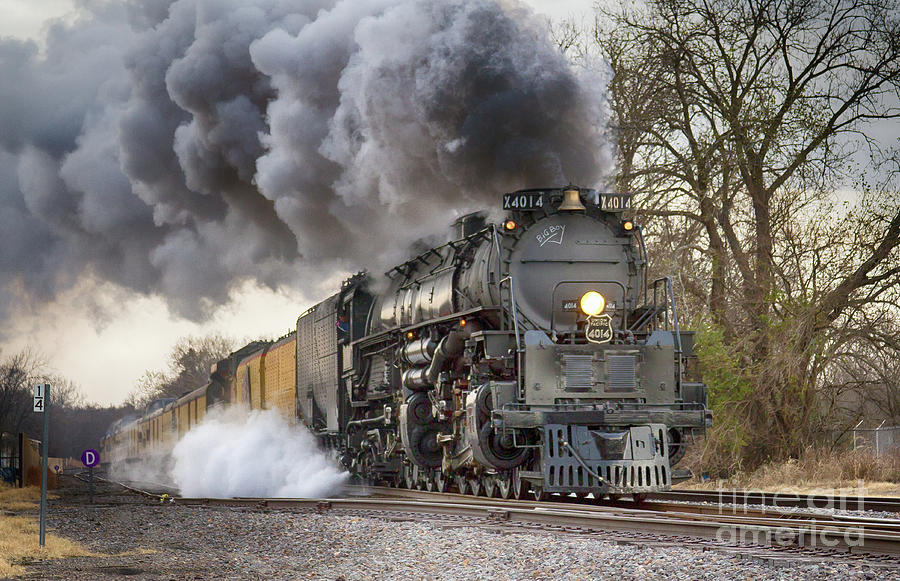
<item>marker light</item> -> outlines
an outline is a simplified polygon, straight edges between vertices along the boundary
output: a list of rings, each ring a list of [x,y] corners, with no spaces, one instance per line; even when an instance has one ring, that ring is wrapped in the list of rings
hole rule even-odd
[[[632,221],[628,220],[624,222],[623,226],[626,231],[630,231],[634,229],[634,224]]]
[[[415,334],[411,331],[410,330],[407,334],[407,338],[408,340],[412,340],[415,336]]]
[[[466,319],[461,319],[459,322],[459,326],[461,327],[465,327],[467,323]]]
[[[504,224],[504,228],[508,231],[511,231],[516,229],[518,225],[515,221],[511,220],[507,220]]]
[[[593,291],[589,291],[581,297],[580,304],[581,309],[587,316],[596,316],[604,310],[605,306],[605,299],[599,292]]]

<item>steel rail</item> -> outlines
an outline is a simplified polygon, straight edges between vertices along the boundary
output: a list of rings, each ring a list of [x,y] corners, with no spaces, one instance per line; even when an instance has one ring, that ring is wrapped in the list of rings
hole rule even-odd
[[[866,511],[900,512],[900,497],[854,496],[814,494],[777,493],[737,490],[710,491],[690,490],[678,490],[674,491],[650,493],[646,499],[664,501],[701,502],[720,504],[777,506],[784,507],[849,510],[854,511]]]
[[[130,492],[151,498],[158,499],[162,498],[163,496],[170,497],[174,496],[168,492],[176,492],[176,489],[170,486],[156,483],[144,482],[142,484],[150,484],[166,492],[161,493],[146,490],[125,484],[125,482],[130,482],[134,485],[134,481],[122,481],[114,480],[99,476],[95,474],[94,481],[103,482],[119,486]],[[87,484],[87,479],[83,477],[83,472],[77,472],[66,476],[70,476]]]
[[[574,506],[581,510],[611,512],[623,514],[640,513],[659,513],[678,514],[686,518],[696,518],[734,523],[755,518],[757,523],[781,526],[787,521],[804,522],[818,526],[838,526],[847,527],[864,526],[869,530],[877,530],[900,533],[900,520],[875,518],[858,515],[841,515],[783,511],[767,509],[745,508],[738,506],[716,506],[650,502],[634,503],[599,501],[592,502],[571,497],[558,497],[550,501],[515,500],[469,496],[450,493],[439,493],[414,490],[374,487],[348,487],[350,495],[368,492],[378,496],[422,500],[453,498],[453,502],[470,503],[481,505],[490,502],[501,508],[508,506],[558,508]]]

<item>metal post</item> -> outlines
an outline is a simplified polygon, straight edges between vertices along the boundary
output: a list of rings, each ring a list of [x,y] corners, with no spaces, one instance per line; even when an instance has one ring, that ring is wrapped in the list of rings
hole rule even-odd
[[[90,504],[94,504],[94,493],[93,470],[93,466],[89,466],[89,500]]]
[[[48,460],[49,438],[49,399],[50,385],[49,383],[44,386],[44,407],[43,411],[44,419],[42,449],[42,467],[41,490],[40,523],[40,546],[45,547],[46,521],[47,495],[47,478]]]
[[[860,420],[853,429],[853,448],[854,452],[856,450],[858,446],[857,445],[858,437],[857,432],[860,428],[864,420]]]

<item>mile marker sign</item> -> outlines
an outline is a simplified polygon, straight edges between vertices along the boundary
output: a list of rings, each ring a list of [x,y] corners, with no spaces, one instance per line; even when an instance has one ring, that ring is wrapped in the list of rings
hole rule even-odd
[[[82,452],[81,459],[83,465],[90,468],[96,466],[100,463],[99,453],[93,449],[88,449]]]
[[[44,401],[46,393],[45,384],[37,384],[34,386],[33,409],[34,412],[44,412]]]

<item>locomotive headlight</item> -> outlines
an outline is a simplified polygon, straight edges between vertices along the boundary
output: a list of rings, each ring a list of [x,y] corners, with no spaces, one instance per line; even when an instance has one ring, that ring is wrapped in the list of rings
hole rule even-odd
[[[595,316],[599,314],[604,310],[606,305],[604,297],[598,291],[588,291],[580,298],[580,308],[587,316]]]

